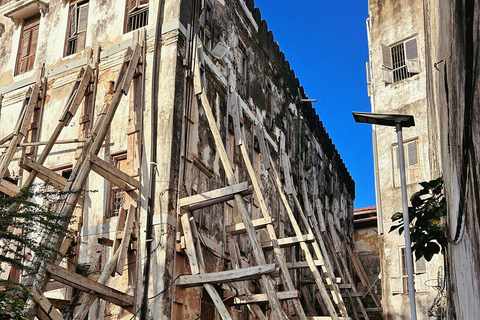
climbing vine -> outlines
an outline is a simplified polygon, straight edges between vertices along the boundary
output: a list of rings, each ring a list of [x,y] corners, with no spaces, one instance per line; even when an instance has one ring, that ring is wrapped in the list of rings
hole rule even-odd
[[[411,205],[408,209],[410,224],[410,231],[412,246],[412,252],[414,252],[416,261],[423,257],[429,262],[435,254],[437,254],[444,249],[448,242],[445,230],[446,200],[443,191],[443,177],[440,178],[426,182],[421,182],[422,189],[412,195],[410,199]],[[397,212],[391,217],[392,221],[397,224],[392,226],[389,233],[397,229],[400,235],[404,230],[402,212]]]

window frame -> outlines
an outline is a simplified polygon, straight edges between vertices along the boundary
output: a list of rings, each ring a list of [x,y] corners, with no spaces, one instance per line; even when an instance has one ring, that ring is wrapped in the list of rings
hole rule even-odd
[[[414,271],[413,269],[414,283],[414,288],[415,292],[428,291],[424,283],[428,278],[427,261],[423,257],[420,259],[415,261],[413,254],[412,255],[413,263]],[[406,246],[399,246],[399,260],[400,276],[400,280],[402,284],[402,294],[408,294],[408,274],[406,264]]]
[[[86,43],[86,35],[88,27],[89,7],[89,0],[75,0],[70,2],[68,17],[67,29],[64,50],[64,57],[75,54],[84,50]],[[82,20],[80,20],[82,9],[86,7],[86,15],[85,19],[84,28],[80,30],[80,25]],[[75,31],[72,32],[72,12],[75,16]],[[75,42],[75,46],[73,50],[69,44]]]
[[[150,6],[149,0],[126,0],[125,3],[124,31],[124,34],[128,33],[135,30],[139,29],[148,25],[149,21],[149,4]],[[140,22],[138,26],[132,28],[131,22],[131,18],[139,17]],[[144,15],[143,18],[140,16]]]
[[[420,62],[418,52],[418,36],[414,36],[390,45],[381,44],[382,66],[382,74],[383,80],[386,84],[386,85],[400,82],[401,81],[412,77],[421,72]],[[394,50],[398,50],[395,53]]]
[[[15,67],[14,74],[15,76],[20,75],[33,70],[36,58],[36,50],[38,45],[38,41],[40,21],[41,16],[42,15],[38,14],[24,20],[21,31],[20,36]],[[28,31],[28,41],[26,50],[24,50],[25,39],[27,33]],[[36,31],[36,38],[35,42],[33,35]],[[25,60],[25,68],[22,68],[22,64]],[[23,51],[26,51],[24,55]]]

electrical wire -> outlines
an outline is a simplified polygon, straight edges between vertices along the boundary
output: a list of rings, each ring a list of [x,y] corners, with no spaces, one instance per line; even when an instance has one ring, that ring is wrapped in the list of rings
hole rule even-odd
[[[156,298],[165,292],[177,281],[180,276],[184,276],[183,275],[184,274],[179,275],[165,288],[160,292],[153,296],[143,301],[139,308],[132,316],[129,320],[131,320],[135,318],[135,317],[145,304],[152,300]]]
[[[374,286],[376,283],[380,278],[381,277],[377,276],[376,280],[372,283],[370,287],[366,292],[361,298],[362,299],[364,299]]]

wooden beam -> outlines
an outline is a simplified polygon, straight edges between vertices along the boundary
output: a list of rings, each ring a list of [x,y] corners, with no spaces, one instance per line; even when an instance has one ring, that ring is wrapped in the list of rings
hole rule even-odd
[[[249,304],[264,303],[268,303],[268,299],[267,295],[263,293],[264,294],[254,294],[250,296],[240,296],[235,298],[234,300],[234,304],[236,305]],[[295,299],[299,298],[299,294],[298,291],[282,291],[276,293],[278,299],[280,300],[284,300]]]
[[[309,265],[307,261],[300,261],[296,262],[287,262],[287,267],[290,269],[294,269],[309,268]],[[320,260],[314,260],[314,265],[318,267],[322,267],[323,266],[323,262]]]
[[[200,286],[207,283],[214,284],[234,282],[241,281],[246,281],[258,279],[264,274],[273,273],[276,269],[276,264],[267,264],[269,265],[257,266],[251,267],[234,270],[230,270],[218,272],[207,273],[195,275],[189,275],[181,276],[177,282],[177,285],[188,287]]]
[[[179,199],[179,206],[189,211],[195,210],[234,199],[234,194],[239,194],[245,196],[249,195],[254,191],[249,187],[247,182],[241,183],[210,191],[188,197],[183,198]]]
[[[186,230],[190,234],[191,238],[190,242],[194,244],[193,251],[191,245],[187,245],[186,249],[189,256],[193,260],[189,260],[191,268],[191,270],[197,269],[199,273],[205,273],[205,266],[202,251],[199,240],[195,244],[193,239],[197,234],[196,226],[194,221],[190,217],[190,213],[182,209],[183,213],[181,219],[182,227],[185,235]],[[223,320],[232,320],[232,318],[228,312],[222,299],[213,285],[209,283],[206,283],[202,285],[210,296],[219,314]],[[196,266],[192,264],[192,261],[198,261]]]
[[[82,291],[87,292],[93,291],[102,299],[123,307],[133,306],[135,301],[134,297],[111,288],[107,286],[82,276],[78,274],[58,266],[50,264],[47,264],[46,269],[48,273],[50,273],[52,279],[59,281]]]
[[[23,140],[27,133],[27,130],[31,120],[34,110],[34,108],[37,104],[40,91],[40,87],[38,84],[34,84],[32,89],[27,92],[27,96],[19,118],[16,125],[15,130],[13,133],[14,135],[10,141],[9,146],[5,152],[0,160],[0,178],[4,177],[10,163],[16,152],[18,144]]]
[[[316,239],[311,235],[302,235],[304,236],[297,237],[297,236],[286,238],[282,238],[277,240],[278,244],[281,248],[288,247],[299,244],[299,243],[303,242],[303,243],[307,242],[312,242]],[[273,249],[272,241],[265,241],[267,242],[262,242],[262,248],[265,249]]]
[[[8,196],[12,196],[12,197],[16,195],[20,192],[20,187],[4,179],[0,179],[0,192],[7,194]]]
[[[116,267],[116,272],[120,275],[122,275],[129,244],[130,242],[131,236],[133,229],[133,225],[135,218],[136,208],[131,204],[128,210],[125,224],[123,234],[119,248],[120,252],[118,257],[118,261]]]
[[[214,139],[216,148],[224,169],[227,181],[230,186],[238,183],[229,160],[222,138],[205,92],[200,93],[201,104],[205,112],[206,117],[209,124],[210,131]],[[243,199],[239,194],[235,194],[235,199],[239,213],[241,214],[242,220],[245,225],[247,233],[252,249],[253,255],[256,265],[266,265],[266,259],[258,239],[257,239],[255,230]],[[279,301],[276,295],[272,279],[264,275],[261,282],[263,288],[267,293],[272,311],[274,316],[277,320],[288,319],[288,318],[282,309]]]
[[[36,290],[33,290],[33,296],[35,300],[36,301],[37,301],[43,313],[40,317],[44,319],[55,320],[63,320],[63,318],[59,311],[58,311],[44,295],[40,293]]]
[[[301,242],[300,247],[304,254],[306,260],[313,275],[322,300],[325,304],[325,306],[333,320],[337,320],[338,316],[334,306],[331,301],[329,295],[323,282],[323,279],[316,265],[312,255],[306,243]],[[270,158],[271,167],[269,171],[269,175],[273,181],[281,200],[294,231],[297,236],[302,236],[303,234],[284,192],[278,175],[275,169],[271,156]],[[300,217],[304,219],[304,225],[310,235],[312,233],[310,227],[305,221],[306,220],[302,208],[298,207]],[[286,177],[290,172],[284,169]],[[291,193],[295,200],[296,198],[295,193]],[[321,254],[316,258],[322,260]]]
[[[130,185],[137,189],[138,189],[140,185],[138,181],[132,177],[113,166],[109,163],[101,159],[91,152],[88,156],[89,161],[92,163],[92,170],[111,182],[120,188],[125,191],[131,191],[132,189],[127,185]]]
[[[242,234],[246,232],[245,226],[244,223],[236,223],[238,224],[231,225],[226,227],[226,232],[233,236],[234,235]],[[267,225],[272,223],[272,219],[270,217],[266,218],[262,218],[254,220],[252,220],[253,227],[256,229],[264,228]]]
[[[51,170],[37,163],[26,157],[23,157],[21,162],[20,167],[28,171],[32,171],[33,170],[37,172],[37,176],[41,179],[45,181],[49,181],[56,189],[63,190],[67,182],[67,179],[58,174]]]

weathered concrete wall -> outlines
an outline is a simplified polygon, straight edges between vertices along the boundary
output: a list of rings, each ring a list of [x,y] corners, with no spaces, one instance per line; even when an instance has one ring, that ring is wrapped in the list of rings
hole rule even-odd
[[[432,134],[429,130],[429,124],[433,121],[428,110],[426,71],[423,1],[403,1],[369,0],[369,48],[373,87],[371,99],[372,103],[372,112],[410,114],[415,116],[415,126],[403,130],[403,140],[418,139],[419,178],[407,186],[408,199],[419,187],[418,182],[432,179],[438,176],[438,161],[432,147]],[[382,269],[382,301],[384,313],[387,319],[410,319],[408,293],[394,294],[401,278],[400,246],[404,246],[404,237],[395,232],[388,233],[392,225],[390,217],[395,213],[402,210],[401,189],[394,184],[394,147],[397,141],[396,133],[392,127],[375,127],[377,149],[379,186],[377,187],[381,194],[381,203],[376,203],[383,216],[383,221],[378,222],[383,225],[384,233],[382,237],[381,257]],[[382,45],[393,46],[412,37],[416,37],[420,68],[420,72],[390,85],[384,82],[382,74]],[[423,287],[423,281],[436,278],[438,267],[442,265],[442,258],[437,256],[427,266],[427,273],[417,277],[416,286],[418,291],[416,295],[418,319],[427,319],[426,313],[436,294],[432,289]]]
[[[480,297],[479,286],[480,265],[479,216],[479,187],[478,156],[480,149],[480,133],[478,129],[479,117],[478,73],[475,66],[479,64],[480,58],[478,53],[479,13],[479,1],[453,1],[446,3],[435,1],[425,1],[425,6],[428,10],[428,36],[431,47],[429,57],[431,62],[428,66],[428,79],[431,84],[429,96],[432,102],[431,112],[436,116],[436,121],[432,125],[432,130],[439,129],[437,138],[441,148],[442,166],[445,183],[445,193],[448,205],[447,220],[447,228],[452,241],[447,248],[446,270],[447,274],[447,310],[449,319],[475,319],[480,313],[478,301]]]

